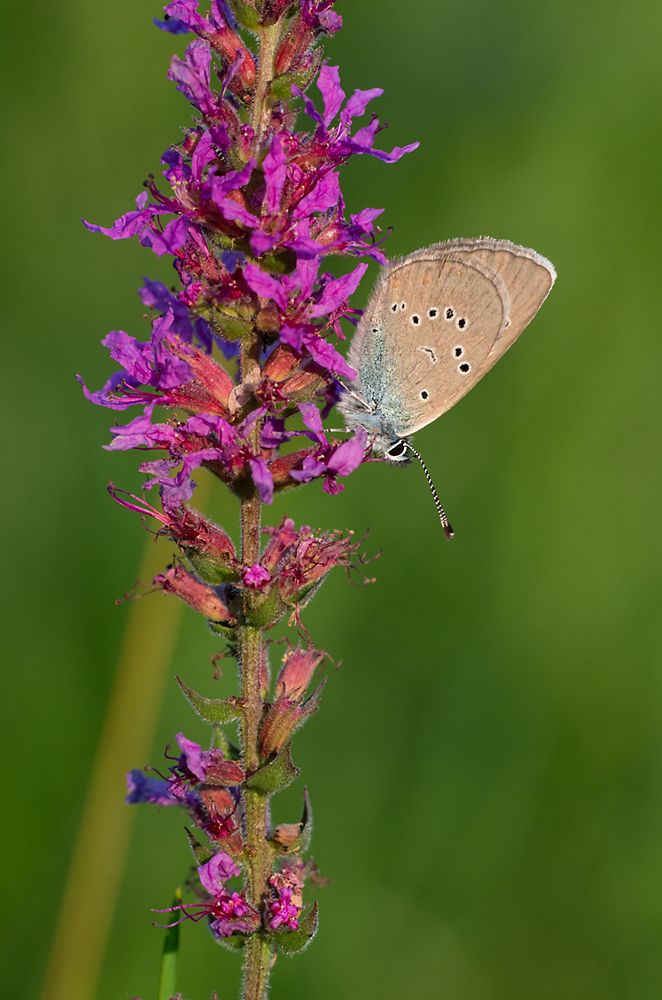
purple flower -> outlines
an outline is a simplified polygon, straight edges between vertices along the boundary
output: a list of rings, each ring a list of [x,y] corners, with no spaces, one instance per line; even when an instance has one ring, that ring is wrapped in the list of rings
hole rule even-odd
[[[210,895],[215,896],[223,892],[225,888],[225,884],[230,878],[241,875],[241,870],[229,855],[223,852],[218,852],[206,863],[197,867],[200,880],[203,886]]]
[[[242,573],[242,579],[245,586],[252,589],[259,589],[265,583],[269,582],[271,578],[270,574],[265,568],[258,564],[254,565],[245,569]]]
[[[276,897],[269,905],[268,909],[271,915],[269,922],[270,929],[275,930],[281,926],[285,927],[291,930],[298,930],[298,920],[303,903],[302,896],[303,884],[291,870],[286,868],[272,876],[269,881],[275,891]]]
[[[303,461],[301,469],[291,469],[290,476],[298,482],[307,482],[322,475],[326,476],[323,488],[326,493],[335,494],[344,491],[344,486],[336,481],[337,476],[347,476],[357,468],[366,458],[366,451],[368,443],[368,433],[362,428],[358,428],[351,438],[339,445],[330,445],[316,457],[309,456]]]
[[[180,800],[171,792],[170,783],[164,779],[157,779],[146,777],[141,770],[135,769],[127,773],[127,796],[124,802],[131,804],[146,802],[163,806],[179,804]]]

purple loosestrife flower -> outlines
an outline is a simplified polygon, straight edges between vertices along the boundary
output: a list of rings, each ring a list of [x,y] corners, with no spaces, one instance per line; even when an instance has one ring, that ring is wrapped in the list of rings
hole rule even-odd
[[[204,902],[184,904],[155,912],[164,913],[181,910],[183,915],[180,919],[167,926],[173,926],[188,918],[196,921],[204,917],[208,918],[211,931],[218,938],[228,937],[234,933],[250,933],[258,927],[260,922],[259,914],[246,900],[243,894],[228,891],[225,884],[230,878],[241,875],[241,870],[229,855],[220,851],[207,862],[197,867],[199,879],[208,897]]]
[[[274,874],[270,879],[270,883],[275,892],[275,897],[269,905],[270,918],[269,927],[273,930],[283,927],[292,930],[297,930],[299,926],[299,917],[303,903],[302,894],[304,884],[290,869],[285,868],[280,872]]]
[[[199,745],[178,733],[175,738],[182,752],[175,765],[171,767],[172,777],[169,781],[170,789],[175,798],[181,801],[185,798],[187,790],[200,784],[210,784],[224,786],[240,784],[244,777],[244,772],[236,763],[225,759],[223,752],[219,748],[204,752]]]
[[[251,996],[264,1000],[267,970],[278,950],[296,951],[312,939],[317,928],[317,905],[303,913],[304,880],[323,884],[312,859],[302,859],[310,839],[311,809],[306,791],[301,822],[270,825],[269,798],[299,774],[291,759],[290,737],[317,710],[325,679],[321,674],[325,652],[308,645],[288,648],[274,687],[271,682],[266,632],[286,616],[308,638],[299,614],[335,565],[350,571],[366,561],[351,533],[316,530],[283,517],[277,526],[261,529],[261,504],[271,504],[276,494],[319,479],[326,494],[340,494],[346,478],[372,456],[372,441],[363,426],[336,440],[322,425],[342,392],[342,380],[357,376],[345,357],[343,320],[355,323],[360,312],[349,304],[371,261],[384,264],[378,207],[347,214],[340,183],[343,166],[357,154],[393,164],[419,143],[383,150],[380,121],[368,111],[381,88],[343,92],[338,68],[325,63],[319,42],[343,26],[332,0],[209,0],[210,9],[200,9],[199,0],[172,0],[156,25],[172,35],[192,35],[183,55],[172,57],[168,77],[194,108],[192,121],[161,158],[161,177],[150,176],[132,208],[107,228],[86,221],[87,228],[116,240],[135,237],[160,258],[171,257],[179,282],[177,289],[146,277],[139,293],[147,315],[149,334],[113,330],[103,341],[117,369],[99,390],[82,386],[87,399],[114,412],[108,451],[139,451],[144,490],[159,489],[160,509],[140,496],[108,486],[117,503],[157,522],[157,531],[179,546],[174,563],[154,578],[153,588],[175,594],[203,617],[239,666],[241,693],[219,700],[197,694],[180,681],[186,699],[213,729],[213,746],[208,751],[179,732],[169,777],[152,778],[135,769],[128,774],[127,801],[178,806],[186,812],[188,840],[197,862],[197,901],[157,912],[180,913],[174,923],[205,918],[220,943],[236,934],[245,958],[245,985]],[[190,506],[200,469],[214,475],[241,501],[242,548],[236,548],[226,530]],[[351,261],[331,274],[324,264],[329,254]],[[224,733],[229,723],[239,725],[238,749]],[[245,874],[241,890],[229,890],[227,881]],[[316,81],[317,103],[307,93]]]

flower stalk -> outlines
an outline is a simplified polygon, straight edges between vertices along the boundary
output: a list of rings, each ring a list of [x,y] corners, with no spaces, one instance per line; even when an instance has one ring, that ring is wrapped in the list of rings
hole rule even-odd
[[[120,368],[99,391],[82,390],[90,401],[118,412],[137,407],[143,410],[127,423],[112,426],[110,449],[157,453],[140,464],[145,490],[158,490],[160,506],[110,485],[111,496],[124,507],[156,520],[159,530],[177,544],[181,558],[153,579],[154,587],[176,596],[204,618],[238,663],[239,694],[222,700],[198,694],[179,681],[184,697],[212,729],[208,750],[178,733],[179,756],[169,755],[169,774],[154,778],[134,769],[128,776],[128,802],[176,806],[186,813],[189,844],[197,870],[195,899],[166,910],[170,926],[204,919],[217,942],[244,956],[243,1000],[263,1000],[276,955],[303,950],[317,933],[317,906],[305,903],[306,886],[325,884],[308,854],[312,815],[306,790],[301,820],[271,828],[270,798],[300,775],[290,749],[295,732],[319,707],[327,653],[313,647],[300,615],[333,567],[354,568],[366,560],[352,534],[295,526],[290,517],[262,528],[262,510],[276,494],[319,480],[328,495],[344,491],[343,480],[372,455],[371,440],[361,426],[344,439],[331,438],[322,423],[340,397],[341,379],[355,376],[336,343],[345,339],[341,319],[357,319],[348,302],[368,267],[365,260],[338,278],[320,268],[326,255],[384,262],[376,220],[382,210],[367,208],[347,219],[338,170],[354,155],[369,155],[391,164],[418,144],[386,152],[374,146],[381,129],[376,116],[357,130],[354,125],[381,90],[358,90],[347,101],[337,69],[323,62],[321,41],[343,25],[332,0],[212,0],[210,12],[200,13],[198,0],[172,0],[158,26],[174,35],[194,34],[183,58],[173,57],[169,77],[196,109],[193,125],[162,157],[168,194],[151,177],[133,209],[107,228],[86,222],[89,229],[117,240],[134,236],[159,256],[171,255],[181,287],[178,292],[148,278],[139,293],[152,318],[148,342],[114,330],[103,342]],[[241,545],[190,504],[196,488],[193,473],[214,475],[238,499]],[[287,643],[275,686],[269,672],[270,632],[281,621],[298,630],[299,644]],[[305,93],[316,80],[323,110]],[[239,738],[235,747],[226,731],[236,724]],[[221,86],[214,89],[212,68]]]

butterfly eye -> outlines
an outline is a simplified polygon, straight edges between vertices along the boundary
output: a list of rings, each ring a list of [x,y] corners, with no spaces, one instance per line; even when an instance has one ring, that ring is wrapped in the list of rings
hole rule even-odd
[[[433,319],[437,318],[438,314],[438,310],[435,308],[430,308],[428,311],[428,318]]]
[[[399,441],[387,450],[387,454],[391,457],[395,458],[399,458],[405,453],[406,447],[403,441]]]
[[[470,371],[471,367],[469,363],[465,362],[463,362],[458,366],[458,370],[464,373],[468,373]]]
[[[411,321],[413,325],[417,325],[420,323],[420,319],[419,315],[415,314],[413,314],[411,318]]]
[[[453,352],[455,357],[460,357],[464,354],[464,350],[462,346],[459,345],[455,347]]]
[[[466,318],[462,317],[457,320],[457,327],[460,329],[464,329],[467,327],[468,323]]]

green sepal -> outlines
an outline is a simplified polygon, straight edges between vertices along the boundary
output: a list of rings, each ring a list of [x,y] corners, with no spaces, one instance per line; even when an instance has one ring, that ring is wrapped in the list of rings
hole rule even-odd
[[[199,695],[187,686],[180,678],[175,677],[185,697],[197,713],[206,721],[213,724],[228,722],[241,716],[243,711],[242,706],[238,704],[234,696],[225,701],[208,699]]]
[[[283,616],[287,610],[286,606],[280,597],[277,581],[275,581],[266,595],[257,594],[252,597],[251,604],[245,614],[245,619],[248,624],[256,628],[264,629],[275,625]]]
[[[214,855],[214,853],[200,843],[188,827],[184,827],[186,834],[197,865],[202,865],[207,863]]]
[[[160,967],[157,994],[157,1000],[168,1000],[176,994],[176,983],[180,924],[176,923],[166,929]],[[173,907],[178,907],[181,903],[181,891],[176,889],[173,901]]]
[[[297,261],[296,254],[292,251],[287,250],[276,253],[267,253],[259,257],[259,265],[262,270],[275,274],[288,274],[295,270]]]
[[[243,0],[229,0],[231,8],[239,26],[252,30],[256,29],[260,23],[260,15],[256,9]]]
[[[286,743],[275,759],[249,777],[245,783],[248,788],[266,794],[275,793],[285,788],[297,778],[301,771],[293,764],[290,751],[291,743]]]
[[[291,930],[272,933],[268,936],[278,950],[290,955],[303,951],[310,943],[317,932],[318,926],[318,905],[317,900],[313,906],[299,922],[299,928],[295,931]]]
[[[216,585],[228,582],[237,582],[240,578],[240,572],[229,563],[224,563],[220,560],[203,555],[193,548],[182,547],[187,560],[193,569],[205,582]]]
[[[215,332],[230,340],[237,340],[250,335],[253,330],[253,325],[252,321],[238,316],[233,316],[218,309],[213,309],[210,314],[210,321]]]
[[[213,734],[211,744],[212,748],[220,749],[227,760],[236,761],[241,761],[241,750],[231,742],[218,724],[213,724]]]
[[[307,90],[318,71],[321,60],[321,48],[317,57],[304,73],[284,73],[274,79],[270,85],[268,95],[268,102],[272,104],[278,101],[291,100],[293,96],[291,89],[292,85],[296,85],[303,93]]]

